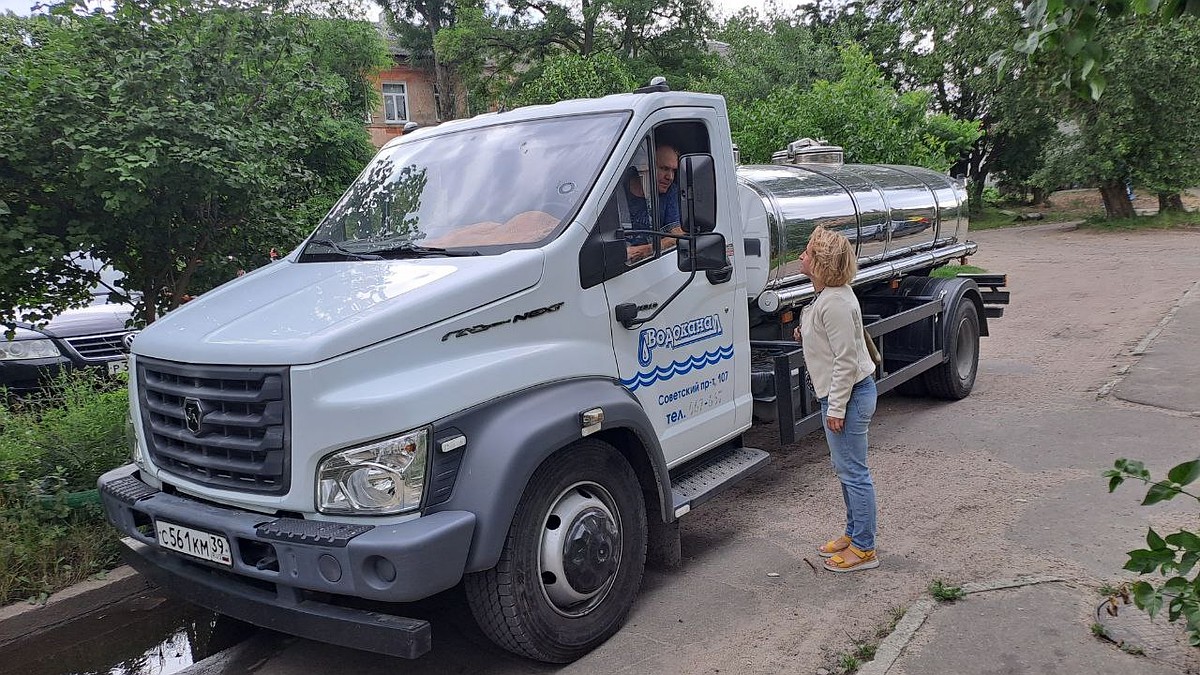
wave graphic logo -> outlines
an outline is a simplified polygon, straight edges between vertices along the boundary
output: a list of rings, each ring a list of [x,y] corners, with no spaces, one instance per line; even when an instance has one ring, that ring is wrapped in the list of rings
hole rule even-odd
[[[698,371],[707,367],[732,358],[734,354],[734,346],[730,344],[714,351],[692,356],[683,361],[675,361],[668,365],[658,367],[648,371],[641,371],[630,378],[621,380],[621,385],[631,392],[643,387],[647,387],[659,382],[667,381],[678,375],[684,375],[694,371]]]
[[[653,351],[657,348],[673,349],[722,335],[723,331],[719,315],[714,314],[679,323],[666,328],[644,328],[639,335],[638,362],[643,367],[650,365],[653,360]]]

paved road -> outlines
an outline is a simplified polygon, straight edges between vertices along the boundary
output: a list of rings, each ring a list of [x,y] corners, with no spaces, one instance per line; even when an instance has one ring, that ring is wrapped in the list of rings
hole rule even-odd
[[[868,573],[835,576],[810,569],[813,546],[838,530],[843,507],[822,438],[814,435],[781,449],[768,428],[754,431],[749,443],[773,451],[776,460],[763,473],[683,520],[683,569],[671,572],[651,571],[625,629],[576,664],[556,669],[519,660],[490,645],[453,602],[455,590],[421,610],[434,619],[434,651],[413,663],[295,639],[259,635],[227,658],[198,665],[195,672],[340,673],[813,673],[888,625],[890,612],[919,602],[933,578],[957,584],[1049,574],[1067,581],[967,599],[961,609],[936,611],[908,645],[892,673],[1172,673],[1185,668],[1126,654],[1088,635],[1099,584],[1120,580],[1125,551],[1140,545],[1148,524],[1162,529],[1195,524],[1195,506],[1173,502],[1141,508],[1139,491],[1131,487],[1110,496],[1098,474],[1120,456],[1140,458],[1159,471],[1197,454],[1200,420],[1191,413],[1200,371],[1195,349],[1200,307],[1187,292],[1200,282],[1200,232],[1093,233],[1049,224],[979,233],[980,253],[972,262],[992,271],[1009,273],[1012,305],[983,344],[980,376],[971,398],[953,403],[885,396],[872,428],[871,458],[879,490],[881,568]]]

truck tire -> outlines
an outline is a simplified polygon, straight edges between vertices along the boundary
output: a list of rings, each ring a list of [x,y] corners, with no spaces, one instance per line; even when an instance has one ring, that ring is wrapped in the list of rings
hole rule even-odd
[[[621,627],[640,587],[648,544],[645,507],[639,481],[625,458],[607,442],[584,438],[550,457],[535,471],[517,507],[498,562],[492,569],[466,575],[464,583],[468,604],[478,625],[493,642],[512,652],[541,662],[562,663],[574,661],[605,641]]]
[[[980,328],[978,311],[973,301],[965,297],[959,301],[952,317],[946,343],[948,352],[947,361],[924,374],[924,382],[932,397],[959,401],[969,395],[974,385],[978,368]]]

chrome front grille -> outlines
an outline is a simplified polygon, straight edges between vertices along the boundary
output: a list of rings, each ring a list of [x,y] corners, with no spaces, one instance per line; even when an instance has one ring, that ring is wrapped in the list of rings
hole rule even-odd
[[[289,481],[290,443],[288,432],[288,368],[282,367],[218,366],[181,364],[140,357],[136,362],[142,422],[151,459],[160,468],[194,482],[219,488],[266,494],[281,494],[287,492]]]
[[[125,345],[123,339],[129,332],[69,337],[64,339],[72,349],[76,351],[81,357],[87,360],[112,360],[123,356],[128,353],[128,349]]]

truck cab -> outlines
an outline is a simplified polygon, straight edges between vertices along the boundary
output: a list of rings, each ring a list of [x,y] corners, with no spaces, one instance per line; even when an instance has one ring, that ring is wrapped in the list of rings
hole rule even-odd
[[[790,233],[786,211],[804,200],[771,193],[768,180],[739,177],[722,97],[650,88],[646,91],[484,115],[406,134],[385,146],[306,241],[283,259],[195,299],[144,330],[132,347],[130,388],[134,462],[99,479],[107,516],[124,534],[127,560],[177,594],[222,613],[301,636],[404,657],[417,657],[430,648],[430,624],[403,616],[403,605],[463,583],[472,612],[489,638],[517,654],[552,663],[573,661],[618,631],[637,594],[647,556],[678,559],[678,518],[768,462],[768,453],[741,444],[757,410],[767,406],[790,437],[815,427],[797,346],[784,341],[794,323],[789,310],[804,302],[803,280],[787,273],[787,247],[803,246],[802,228]],[[985,331],[982,293],[970,279],[950,287],[906,282],[863,297],[882,316],[910,312],[884,331],[907,330],[888,366],[894,387],[936,366],[974,380],[972,354],[950,353],[945,320],[969,305],[965,350]],[[903,257],[923,256],[921,272],[974,250],[955,237],[938,239],[940,211],[928,223],[897,221],[909,230],[934,234]],[[904,280],[886,243],[907,233],[881,219],[869,236],[885,238],[870,254],[893,272],[870,283]],[[670,147],[678,174],[662,191],[658,163]],[[865,246],[856,207],[841,223]],[[902,347],[911,341],[923,345],[914,357]]]

